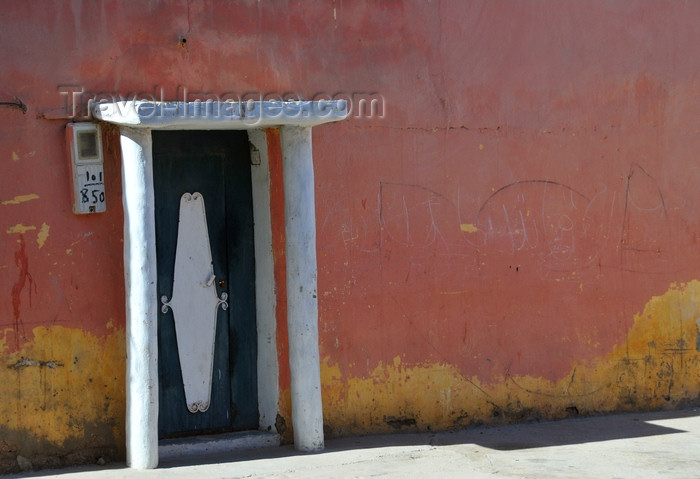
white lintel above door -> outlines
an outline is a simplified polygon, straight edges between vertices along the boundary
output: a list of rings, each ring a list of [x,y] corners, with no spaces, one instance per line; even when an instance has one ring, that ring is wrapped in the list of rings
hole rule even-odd
[[[290,125],[300,127],[310,127],[326,123],[345,119],[348,115],[347,102],[343,100],[299,101],[254,101],[211,101],[179,102],[128,101],[95,104],[92,111],[93,116],[100,120],[134,128],[166,129],[173,130],[201,129],[216,130],[237,129],[241,130]]]

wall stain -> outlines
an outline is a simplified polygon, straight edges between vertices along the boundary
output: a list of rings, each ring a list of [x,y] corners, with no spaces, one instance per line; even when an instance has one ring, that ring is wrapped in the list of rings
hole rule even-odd
[[[389,432],[409,424],[399,421],[408,418],[416,423],[409,425],[416,430],[454,429],[468,425],[509,423],[543,419],[557,419],[578,415],[681,407],[700,398],[700,353],[695,346],[698,334],[697,320],[700,316],[700,281],[694,280],[684,284],[672,284],[665,294],[650,299],[642,311],[635,315],[634,322],[624,342],[613,347],[609,353],[592,360],[573,364],[569,372],[556,381],[528,375],[511,375],[507,370],[488,381],[463,376],[456,365],[441,363],[403,364],[400,357],[395,357],[392,364],[380,364],[366,377],[344,377],[338,364],[331,363],[328,355],[322,360],[321,371],[325,422],[334,435]]]
[[[19,268],[17,281],[13,284],[11,292],[13,311],[13,324],[15,335],[16,346],[19,347],[20,335],[24,336],[24,327],[21,320],[21,295],[28,282],[29,305],[31,306],[32,296],[32,288],[36,293],[36,285],[29,271],[29,263],[26,251],[26,244],[24,240],[24,235],[20,235],[19,244],[19,249],[15,252],[14,257],[15,265]]]
[[[36,230],[36,227],[32,225],[24,225],[20,223],[10,227],[6,232],[8,234],[19,234],[23,235],[24,234],[28,231]]]
[[[22,344],[19,350],[9,353],[6,335],[0,335],[0,354],[4,359],[5,367],[0,368],[0,383],[4,385],[0,390],[0,438],[13,444],[13,453],[30,458],[39,455],[64,455],[74,451],[87,451],[97,447],[118,451],[118,457],[124,454],[125,384],[125,336],[123,328],[103,337],[97,337],[85,331],[57,326],[33,328],[31,338]]]
[[[33,194],[21,195],[16,196],[11,200],[7,200],[0,202],[0,204],[5,205],[15,205],[32,200],[36,199],[40,199],[38,195],[31,193]]]
[[[416,422],[415,418],[400,417],[390,416],[385,416],[383,419],[384,423],[391,427],[395,429],[414,428],[416,427]]]
[[[27,358],[22,357],[20,360],[13,364],[7,365],[8,369],[13,369],[18,370],[22,368],[33,366],[39,367],[41,368],[46,367],[50,369],[54,369],[57,367],[62,367],[65,365],[58,361],[50,360],[46,361],[40,360],[35,360]]]
[[[39,233],[37,235],[37,240],[38,249],[41,249],[45,244],[45,243],[49,236],[50,226],[46,223],[42,223]]]

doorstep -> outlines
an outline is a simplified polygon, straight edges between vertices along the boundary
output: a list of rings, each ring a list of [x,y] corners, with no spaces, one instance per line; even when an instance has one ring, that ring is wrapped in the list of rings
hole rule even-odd
[[[213,435],[163,440],[159,441],[159,459],[164,460],[206,454],[213,454],[268,447],[280,445],[280,434],[260,431],[246,431],[241,432]]]

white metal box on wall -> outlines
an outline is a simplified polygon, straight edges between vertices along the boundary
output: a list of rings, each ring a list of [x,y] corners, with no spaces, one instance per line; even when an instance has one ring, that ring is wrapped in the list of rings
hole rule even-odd
[[[103,156],[100,125],[92,123],[69,123],[66,127],[66,142],[71,174],[72,209],[74,214],[81,214],[98,213],[106,211],[106,203],[104,181]]]

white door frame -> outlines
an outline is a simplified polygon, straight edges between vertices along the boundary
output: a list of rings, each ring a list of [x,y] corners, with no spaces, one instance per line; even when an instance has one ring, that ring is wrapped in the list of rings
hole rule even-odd
[[[251,141],[261,153],[261,158],[266,164],[267,150],[263,128],[279,126],[282,152],[285,213],[287,314],[293,427],[295,448],[305,451],[321,450],[324,446],[318,339],[318,322],[315,207],[311,127],[324,123],[341,120],[347,116],[347,104],[342,101],[247,102],[147,102],[135,101],[95,104],[92,113],[96,119],[119,125],[121,138],[124,223],[124,261],[126,293],[126,441],[127,463],[132,468],[155,468],[158,464],[158,375],[157,318],[159,307],[156,289],[157,274],[155,232],[152,146],[151,130],[155,129],[174,130],[248,130]],[[258,204],[254,209],[256,261],[257,320],[260,328],[258,352],[260,425],[263,429],[274,425],[279,395],[277,384],[276,344],[267,341],[274,330],[274,307],[269,300],[274,293],[269,226],[269,180],[266,167],[253,174],[253,195]]]

